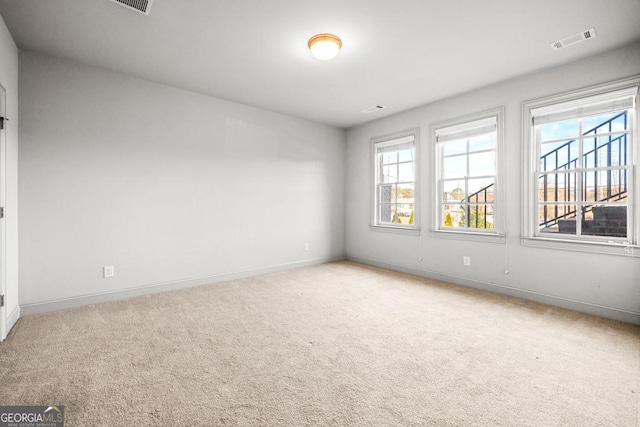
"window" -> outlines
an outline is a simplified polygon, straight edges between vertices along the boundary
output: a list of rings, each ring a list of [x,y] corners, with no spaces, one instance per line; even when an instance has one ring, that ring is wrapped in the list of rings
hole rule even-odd
[[[386,138],[373,140],[375,185],[374,194],[374,226],[383,227],[401,229],[416,229],[417,218],[416,211],[416,139],[417,131],[413,131]]]
[[[525,118],[529,124],[528,144],[525,163],[528,167],[526,180],[529,184],[527,238],[558,239],[607,244],[637,244],[636,218],[633,210],[634,202],[634,167],[637,163],[637,153],[634,144],[635,105],[638,87],[621,84],[615,84],[568,96],[561,96],[550,100],[525,104]]]
[[[496,221],[498,148],[498,130],[502,120],[503,113],[501,109],[447,122],[434,127],[437,158],[437,198],[436,231],[454,231],[472,233],[496,234],[499,227]]]

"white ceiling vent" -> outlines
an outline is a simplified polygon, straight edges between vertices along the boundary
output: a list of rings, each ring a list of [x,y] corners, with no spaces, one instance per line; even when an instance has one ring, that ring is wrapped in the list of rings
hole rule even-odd
[[[362,110],[360,112],[364,114],[369,114],[374,112],[385,108],[384,106],[380,105],[376,105]]]
[[[558,50],[581,42],[591,39],[596,37],[596,33],[594,28],[586,30],[558,41],[551,43],[551,45],[554,50]]]
[[[136,11],[148,16],[150,11],[150,8],[152,4],[153,0],[110,0],[132,10]]]

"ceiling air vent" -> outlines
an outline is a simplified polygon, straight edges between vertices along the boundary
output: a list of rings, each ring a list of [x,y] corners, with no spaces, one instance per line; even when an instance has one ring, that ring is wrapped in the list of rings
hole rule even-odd
[[[385,108],[385,107],[381,105],[377,105],[361,110],[360,112],[364,114],[369,114],[374,112]]]
[[[136,11],[148,16],[150,11],[150,8],[152,4],[153,0],[110,0],[132,10]]]
[[[591,39],[596,37],[595,28],[590,29],[586,30],[558,41],[551,43],[551,45],[554,50],[558,50],[581,42]]]

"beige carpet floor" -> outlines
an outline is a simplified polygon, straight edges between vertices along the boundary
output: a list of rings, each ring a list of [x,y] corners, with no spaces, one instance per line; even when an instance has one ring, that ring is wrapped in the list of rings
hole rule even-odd
[[[0,405],[65,405],[67,426],[493,426],[639,426],[640,408],[640,327],[348,262],[337,262],[199,287],[22,318],[0,348]]]

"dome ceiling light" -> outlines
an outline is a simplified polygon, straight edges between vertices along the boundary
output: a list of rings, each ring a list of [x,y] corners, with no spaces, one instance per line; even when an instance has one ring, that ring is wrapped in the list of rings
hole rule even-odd
[[[339,52],[342,46],[342,42],[339,37],[332,34],[319,34],[310,38],[308,42],[308,46],[313,56],[318,59],[325,61],[334,58]]]

